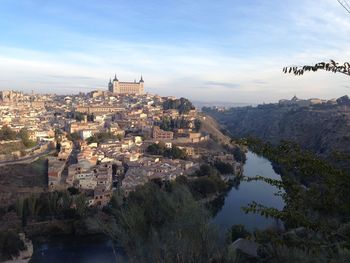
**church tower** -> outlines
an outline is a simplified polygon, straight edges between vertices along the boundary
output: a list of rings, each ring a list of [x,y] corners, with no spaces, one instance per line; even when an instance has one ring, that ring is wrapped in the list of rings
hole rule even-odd
[[[108,90],[111,92],[113,92],[113,85],[111,80],[110,78],[108,85]]]

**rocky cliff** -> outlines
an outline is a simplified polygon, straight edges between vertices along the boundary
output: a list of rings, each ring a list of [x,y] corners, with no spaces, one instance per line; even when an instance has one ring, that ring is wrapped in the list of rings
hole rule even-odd
[[[226,111],[220,111],[205,109],[206,113],[218,120],[223,126],[227,128],[234,137],[240,137],[253,136],[275,144],[282,140],[287,140],[296,142],[305,149],[310,150],[322,157],[331,161],[341,168],[350,169],[350,105],[346,103],[340,103],[333,105],[316,105],[307,107],[291,106],[282,106],[277,104],[261,105],[257,107],[252,107],[232,108]]]

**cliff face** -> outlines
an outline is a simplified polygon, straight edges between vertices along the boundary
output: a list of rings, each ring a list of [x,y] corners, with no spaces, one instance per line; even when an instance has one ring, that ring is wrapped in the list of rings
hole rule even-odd
[[[227,111],[221,112],[210,110],[208,113],[216,119],[229,130],[234,137],[238,137],[253,136],[275,144],[282,140],[286,140],[293,141],[299,144],[302,148],[313,151],[321,157],[328,159],[342,168],[350,169],[350,106],[346,105],[330,105],[303,107],[290,106],[268,105],[262,105],[257,107],[233,108]]]

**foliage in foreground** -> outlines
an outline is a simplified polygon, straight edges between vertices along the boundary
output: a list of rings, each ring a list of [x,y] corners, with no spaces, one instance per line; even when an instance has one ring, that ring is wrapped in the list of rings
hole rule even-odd
[[[16,203],[15,208],[18,216],[22,222],[22,226],[26,226],[29,221],[42,221],[56,219],[77,219],[82,218],[86,215],[87,209],[87,205],[86,198],[84,194],[72,194],[68,191],[64,192],[53,192],[43,193],[39,195],[34,195],[34,194],[27,198],[19,198]]]
[[[275,218],[283,221],[287,229],[285,233],[273,236],[265,244],[265,248],[270,246],[274,248],[283,247],[314,253],[316,258],[324,257],[328,259],[342,258],[346,257],[350,246],[350,233],[349,229],[350,215],[350,195],[348,190],[350,186],[350,177],[342,171],[334,168],[326,162],[317,158],[311,153],[303,151],[295,144],[283,141],[276,147],[258,140],[249,138],[246,142],[253,151],[270,159],[279,170],[282,175],[282,181],[257,176],[247,180],[261,180],[280,189],[277,194],[283,198],[285,206],[282,211],[253,202],[247,207],[243,208],[246,213],[251,212],[261,214],[262,216]]]
[[[0,231],[0,258],[1,262],[7,260],[12,259],[12,257],[17,256],[19,255],[19,251],[25,249],[25,246],[22,240],[21,240],[16,232],[10,230],[6,230],[4,231]]]
[[[210,217],[207,211],[197,202],[193,198],[190,192],[185,186],[176,183],[160,186],[152,182],[138,188],[123,201],[121,197],[117,195],[114,196],[110,207],[107,212],[109,216],[105,217],[100,214],[96,219],[99,224],[107,233],[121,244],[125,249],[127,254],[132,262],[210,262],[214,260],[223,260],[223,252],[220,248],[220,244],[218,235],[214,227],[210,223]]]

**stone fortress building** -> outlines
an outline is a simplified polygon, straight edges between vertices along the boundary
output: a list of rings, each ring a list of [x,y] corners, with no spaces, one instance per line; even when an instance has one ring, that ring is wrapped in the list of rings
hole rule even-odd
[[[142,75],[139,81],[137,83],[135,79],[134,82],[120,82],[117,77],[116,74],[112,82],[111,78],[108,85],[108,90],[113,93],[118,94],[134,94],[139,95],[144,94],[144,81]]]

